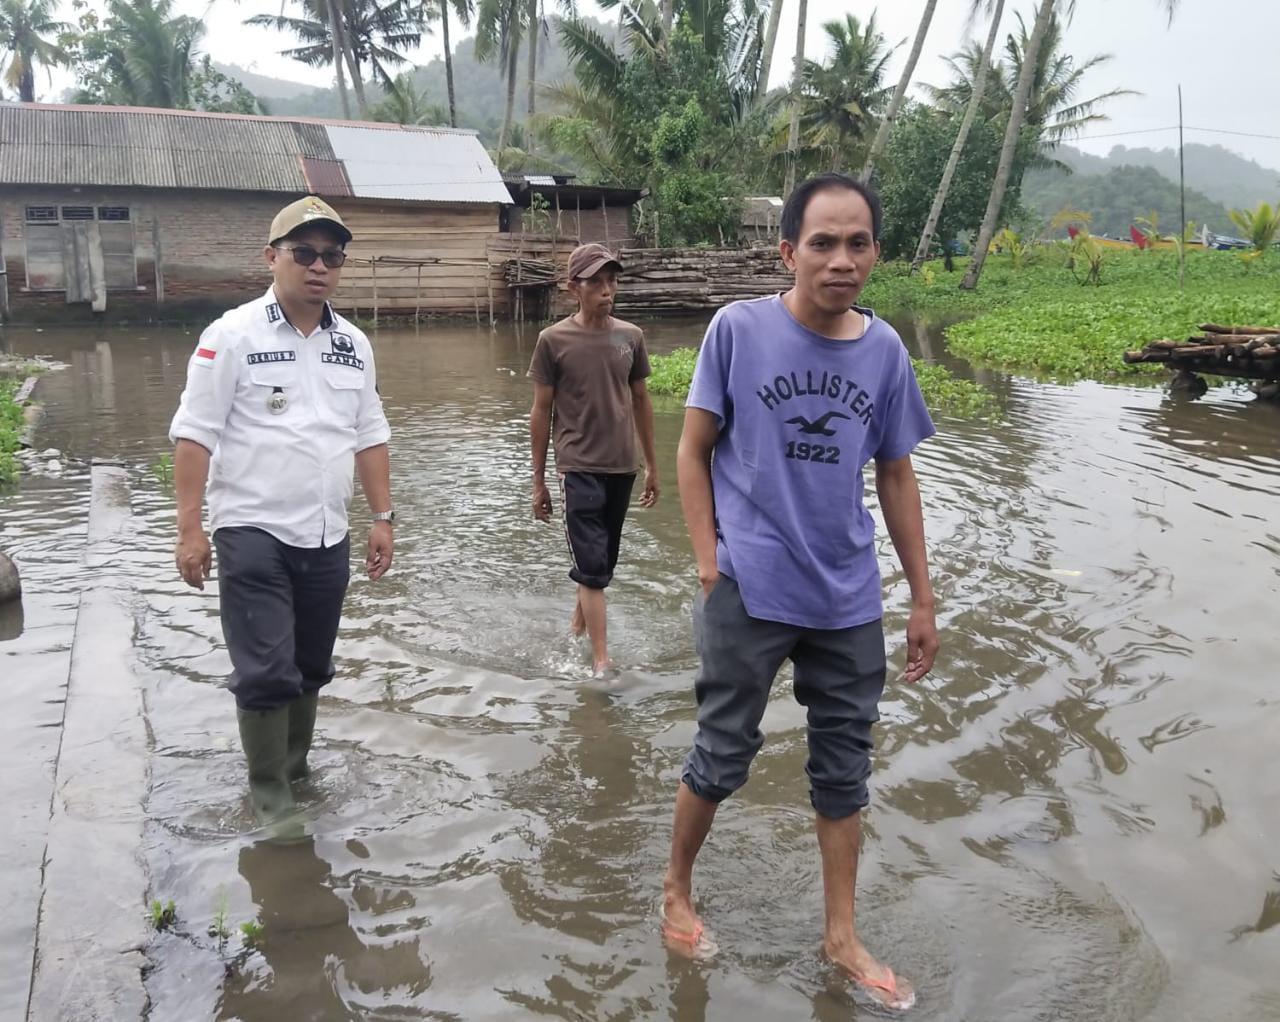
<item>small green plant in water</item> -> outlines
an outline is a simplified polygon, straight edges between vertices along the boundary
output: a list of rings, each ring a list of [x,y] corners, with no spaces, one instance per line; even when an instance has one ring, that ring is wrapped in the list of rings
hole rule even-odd
[[[220,954],[224,952],[229,938],[231,934],[227,922],[228,913],[227,898],[225,890],[220,890],[217,898],[214,917],[207,931],[209,936],[217,940],[217,946]]]
[[[167,453],[157,457],[150,465],[150,473],[163,485],[168,486],[172,485],[174,476],[174,468],[173,455]]]
[[[239,928],[244,946],[249,949],[255,950],[261,947],[264,937],[264,927],[260,920],[256,918],[242,923]]]
[[[153,899],[150,908],[150,917],[153,927],[158,931],[163,931],[172,928],[176,922],[176,906],[172,899],[162,903],[160,899]]]

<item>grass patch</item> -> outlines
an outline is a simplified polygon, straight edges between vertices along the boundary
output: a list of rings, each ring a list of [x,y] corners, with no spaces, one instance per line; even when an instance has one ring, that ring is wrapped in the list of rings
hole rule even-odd
[[[18,464],[15,454],[20,449],[20,435],[24,420],[22,407],[14,400],[14,396],[22,381],[0,377],[0,483],[11,483],[17,478]]]
[[[937,316],[972,316],[946,330],[951,352],[981,364],[1045,373],[1053,377],[1107,379],[1160,372],[1160,366],[1124,365],[1122,354],[1159,338],[1188,338],[1202,322],[1280,325],[1280,251],[1247,263],[1231,252],[1190,252],[1187,256],[1185,290],[1177,290],[1177,258],[1172,252],[1107,251],[1100,286],[1081,286],[1066,265],[1066,248],[1054,245],[1037,250],[1026,265],[1014,268],[1008,256],[989,257],[979,288],[969,293],[958,289],[964,266],[962,259],[953,274],[942,273],[940,263],[925,264],[930,273],[909,277],[905,263],[879,266],[864,293],[864,301],[885,315],[901,311]]]
[[[914,369],[927,405],[932,413],[966,417],[989,417],[996,414],[996,402],[994,396],[977,384],[957,377],[945,367],[912,359]],[[652,373],[648,380],[648,389],[655,394],[682,400],[686,397],[692,380],[698,348],[677,348],[668,354],[650,356]]]

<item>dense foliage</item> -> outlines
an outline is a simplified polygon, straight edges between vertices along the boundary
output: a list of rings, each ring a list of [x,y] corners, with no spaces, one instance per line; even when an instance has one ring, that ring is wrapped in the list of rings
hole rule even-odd
[[[11,482],[17,476],[17,463],[14,456],[20,446],[19,437],[23,422],[23,409],[12,399],[19,385],[18,381],[0,377],[0,483]]]
[[[963,267],[948,275],[937,263],[927,264],[925,273],[912,277],[901,267],[879,267],[864,293],[864,301],[883,312],[901,309],[948,318],[969,317],[946,330],[950,351],[978,363],[1040,373],[1063,379],[1086,377],[1104,379],[1155,371],[1150,367],[1125,365],[1122,354],[1160,338],[1186,339],[1204,322],[1280,324],[1280,252],[1246,262],[1235,253],[1192,250],[1187,257],[1185,289],[1177,290],[1177,256],[1171,251],[1105,250],[1099,287],[1084,287],[1066,266],[1068,249],[1057,244],[1038,247],[1018,269],[1009,255],[990,257],[980,291],[959,291],[954,286]]]

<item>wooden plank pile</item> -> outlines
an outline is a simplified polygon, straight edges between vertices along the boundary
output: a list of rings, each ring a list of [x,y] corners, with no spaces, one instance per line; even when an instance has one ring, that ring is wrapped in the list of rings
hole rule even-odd
[[[1185,341],[1161,340],[1152,342],[1139,351],[1129,351],[1124,354],[1124,361],[1129,364],[1159,363],[1183,374],[1205,374],[1263,381],[1267,384],[1280,384],[1280,327],[1254,326],[1226,326],[1215,324],[1202,324],[1199,329],[1204,332]],[[1274,396],[1262,391],[1271,387],[1259,387],[1259,396]]]
[[[756,248],[624,249],[620,254],[625,270],[617,301],[617,309],[621,315],[644,316],[691,312],[716,308],[735,300],[759,297],[785,291],[793,285],[793,279],[783,266],[775,247]]]

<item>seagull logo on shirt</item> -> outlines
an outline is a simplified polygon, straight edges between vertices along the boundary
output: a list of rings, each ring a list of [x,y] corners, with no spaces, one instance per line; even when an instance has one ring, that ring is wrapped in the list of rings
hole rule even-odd
[[[807,435],[818,435],[828,437],[836,435],[836,430],[829,427],[829,423],[834,417],[847,420],[851,417],[839,411],[832,410],[825,413],[813,422],[799,415],[787,420],[787,424],[797,425],[800,433]]]
[[[354,344],[349,337],[343,334],[335,332],[330,332],[332,348],[335,353],[347,355],[353,355],[355,352]]]

